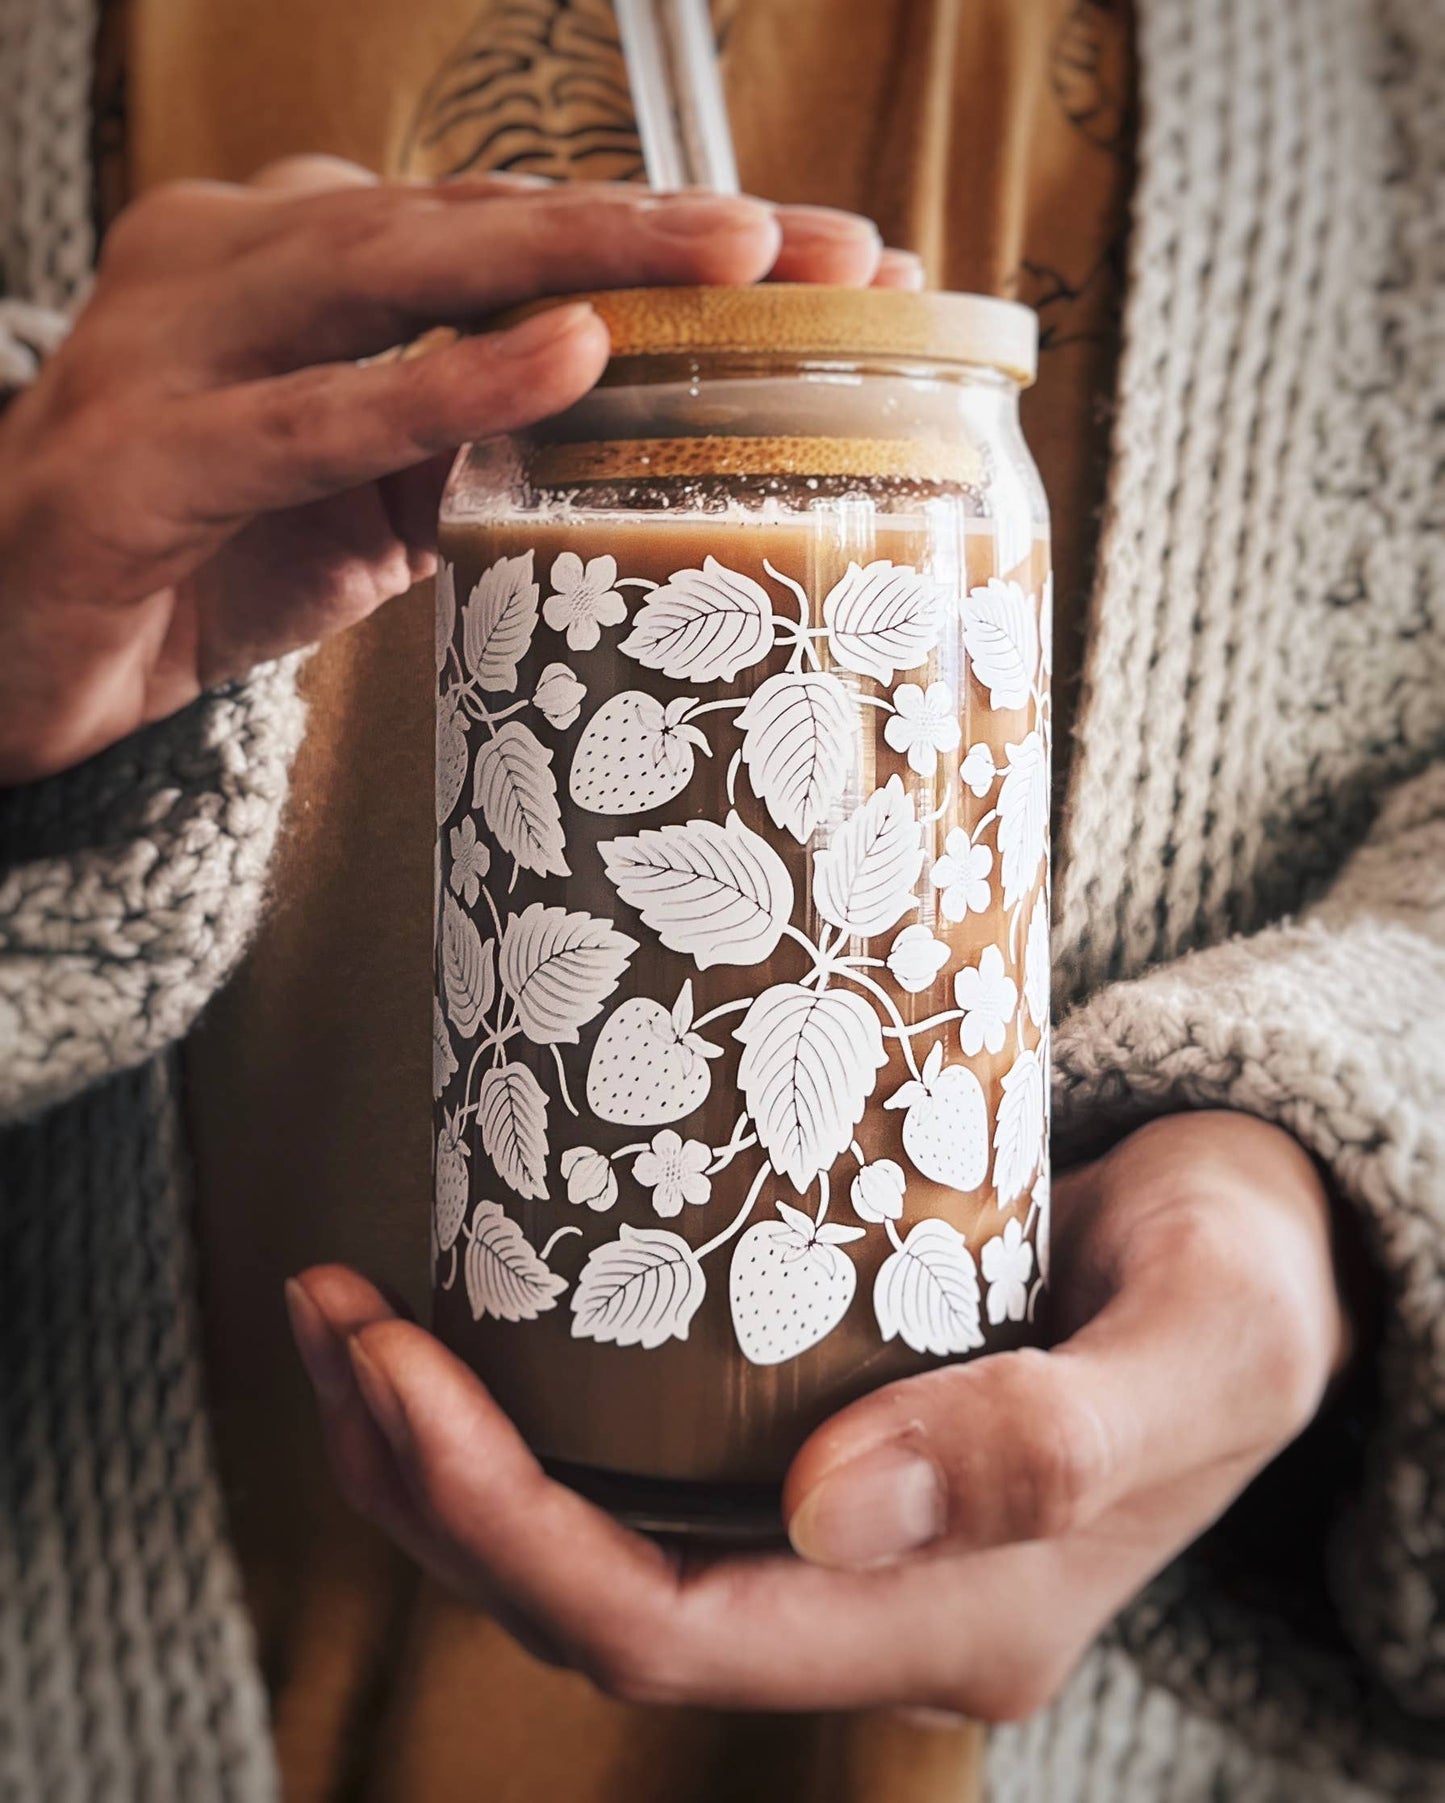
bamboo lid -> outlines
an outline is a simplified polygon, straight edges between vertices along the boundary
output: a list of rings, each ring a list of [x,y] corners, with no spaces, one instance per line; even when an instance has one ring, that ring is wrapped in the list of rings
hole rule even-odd
[[[1037,318],[1031,309],[1008,300],[973,294],[842,289],[808,285],[764,284],[750,287],[680,287],[600,291],[564,297],[589,301],[610,329],[613,356],[700,352],[751,354],[781,351],[801,356],[867,358],[875,356],[995,368],[1025,386],[1037,375]],[[505,318],[513,321],[556,300],[519,309]]]
[[[526,464],[529,479],[539,486],[554,487],[605,482],[757,476],[845,477],[869,480],[891,478],[912,483],[977,484],[984,478],[978,450],[971,444],[913,439],[707,435],[703,436],[549,443],[544,439],[527,445]]]

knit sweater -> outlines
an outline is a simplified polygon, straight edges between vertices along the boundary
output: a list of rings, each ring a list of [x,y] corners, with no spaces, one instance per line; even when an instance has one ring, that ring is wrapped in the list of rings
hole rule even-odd
[[[1142,136],[1111,486],[1059,860],[1054,1104],[1057,1157],[1171,1109],[1223,1105],[1280,1122],[1321,1160],[1375,1262],[1385,1312],[1358,1476],[1333,1518],[1301,1496],[1295,1535],[1318,1534],[1328,1594],[1291,1594],[1280,1561],[1209,1539],[1132,1605],[1049,1711],[991,1737],[990,1790],[997,1803],[1137,1803],[1445,1796],[1445,1340],[1445,679],[1445,561],[1438,428],[1445,402],[1439,219],[1445,215],[1445,0],[1139,0]],[[266,1799],[276,1782],[204,1424],[171,1050],[235,962],[258,915],[301,718],[290,665],[261,671],[69,774],[0,799],[0,1120],[0,1384],[0,1798]],[[84,281],[87,0],[0,0],[0,249],[11,290],[55,303]]]

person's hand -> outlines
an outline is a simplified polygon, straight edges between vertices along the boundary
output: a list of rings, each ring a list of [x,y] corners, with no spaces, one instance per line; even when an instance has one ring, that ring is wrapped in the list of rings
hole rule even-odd
[[[785,1483],[784,1508],[796,1556],[677,1553],[636,1535],[547,1477],[471,1371],[343,1267],[317,1267],[287,1287],[293,1327],[317,1396],[332,1463],[345,1494],[453,1591],[496,1615],[531,1649],[629,1700],[791,1710],[909,1704],[995,1721],[1029,1714],[1052,1696],[1099,1629],[1311,1420],[1350,1337],[1333,1276],[1328,1199],[1312,1162],[1286,1133],[1246,1117],[1222,1113],[1175,1117],[1139,1130],[1100,1161],[1057,1181],[1053,1272],[1058,1345],[943,1367],[876,1392],[829,1421],[800,1449]]]
[[[467,439],[524,426],[572,404],[598,379],[609,353],[606,328],[587,306],[567,305],[419,358],[361,363],[441,322],[474,319],[544,294],[629,285],[782,280],[920,286],[921,264],[902,253],[882,253],[875,228],[853,215],[691,194],[661,197],[633,185],[549,185],[507,177],[424,186],[378,182],[356,166],[313,157],[275,166],[247,187],[192,182],[158,189],[123,214],[107,238],[94,291],[68,341],[0,420],[0,786],[47,775],[180,708],[207,687],[353,623],[433,571],[437,501],[451,453]]]

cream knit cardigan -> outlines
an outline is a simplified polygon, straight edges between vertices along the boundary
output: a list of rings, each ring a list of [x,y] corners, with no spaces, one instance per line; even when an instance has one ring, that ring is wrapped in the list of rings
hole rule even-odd
[[[1283,1123],[1328,1166],[1379,1266],[1388,1312],[1359,1486],[1335,1521],[1303,1495],[1297,1533],[1330,1536],[1329,1607],[1301,1611],[1271,1570],[1186,1557],[1129,1611],[1051,1711],[991,1737],[994,1803],[1151,1803],[1445,1796],[1445,567],[1441,421],[1445,416],[1445,0],[1139,0],[1144,122],[1113,466],[1058,883],[1057,983],[1071,1011],[1055,1029],[1055,1131],[1063,1149],[1178,1107],[1222,1104]],[[258,913],[302,718],[288,666],[220,692],[67,776],[0,799],[0,1419],[0,1799],[257,1800],[275,1795],[263,1697],[224,1531],[204,1416],[170,1051],[241,954]],[[0,0],[0,253],[12,293],[55,304],[73,300],[89,268],[85,124],[92,0]]]

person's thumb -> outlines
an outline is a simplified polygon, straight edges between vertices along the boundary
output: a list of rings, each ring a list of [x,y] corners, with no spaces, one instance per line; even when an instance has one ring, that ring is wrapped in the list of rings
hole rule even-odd
[[[1136,1459],[1126,1424],[1109,1417],[1066,1358],[1027,1349],[942,1369],[890,1386],[852,1405],[814,1434],[796,1457],[786,1482],[783,1505],[790,1538],[797,1553],[818,1565],[858,1568],[887,1563],[927,1548],[975,1549],[1055,1536],[1085,1522],[1118,1493],[1125,1468]]]

